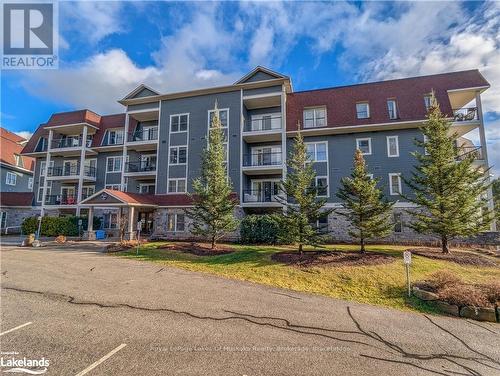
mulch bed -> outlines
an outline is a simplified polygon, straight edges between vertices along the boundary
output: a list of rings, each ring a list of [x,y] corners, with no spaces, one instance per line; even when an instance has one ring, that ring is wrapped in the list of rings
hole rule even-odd
[[[176,243],[162,245],[157,248],[162,249],[179,251],[192,254],[199,256],[214,256],[232,253],[236,250],[224,244],[218,244],[215,250],[211,249],[211,245],[207,243],[184,243],[180,242]]]
[[[498,267],[499,263],[487,257],[477,254],[471,252],[455,250],[450,251],[450,253],[446,254],[442,253],[440,249],[436,248],[418,248],[416,249],[407,249],[414,254],[420,256],[426,257],[431,259],[448,261],[456,263],[462,265],[466,265],[488,267]]]
[[[363,254],[358,251],[305,251],[302,255],[297,252],[280,252],[272,255],[272,260],[289,265],[299,267],[332,267],[355,266],[365,266],[385,264],[395,261],[395,258],[386,254],[374,252],[367,252]]]

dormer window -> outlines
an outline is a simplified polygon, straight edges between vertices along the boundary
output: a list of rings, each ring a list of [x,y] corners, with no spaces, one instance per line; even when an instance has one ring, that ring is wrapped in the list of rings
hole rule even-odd
[[[316,107],[314,108],[308,108],[304,109],[303,113],[304,123],[304,128],[309,128],[322,127],[326,126],[326,107]]]
[[[365,119],[370,117],[370,113],[369,104],[368,102],[358,102],[360,103],[356,103],[356,107],[357,117],[359,119]]]
[[[387,104],[389,119],[397,119],[398,116],[397,111],[397,104],[395,99],[388,99],[387,102]]]
[[[424,97],[424,101],[425,107],[427,111],[429,110],[432,104],[432,97],[429,93],[429,95],[425,95]]]
[[[16,166],[20,167],[24,167],[23,164],[23,160],[21,156],[17,154],[14,154],[15,162]]]

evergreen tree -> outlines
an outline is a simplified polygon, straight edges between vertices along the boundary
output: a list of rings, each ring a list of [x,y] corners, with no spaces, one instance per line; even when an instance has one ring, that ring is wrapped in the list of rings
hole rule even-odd
[[[442,253],[449,253],[448,241],[452,238],[458,236],[472,236],[483,230],[487,229],[492,219],[492,214],[487,208],[486,193],[489,187],[488,179],[488,172],[472,165],[477,155],[473,153],[465,153],[461,148],[456,146],[457,135],[451,133],[451,124],[441,112],[438,103],[433,95],[428,113],[428,119],[421,129],[425,141],[415,140],[416,145],[423,148],[424,152],[417,151],[412,153],[417,160],[417,164],[411,178],[404,182],[414,191],[414,195],[405,198],[417,205],[419,209],[409,210],[415,220],[409,225],[418,232],[435,235],[441,239]]]
[[[393,205],[385,199],[381,190],[377,188],[378,180],[370,178],[368,174],[365,161],[359,148],[355,153],[354,160],[354,169],[350,177],[343,178],[341,182],[342,186],[336,195],[344,202],[344,207],[349,211],[337,213],[347,218],[353,228],[348,234],[360,241],[360,253],[365,253],[365,241],[371,238],[378,237],[383,237],[389,235],[392,229],[392,224],[390,220],[391,209]]]
[[[190,195],[193,201],[193,208],[185,210],[187,215],[193,222],[190,232],[194,235],[206,237],[210,239],[212,249],[216,249],[216,244],[225,234],[234,230],[237,228],[238,222],[234,216],[234,209],[237,204],[236,200],[232,197],[232,185],[226,171],[224,140],[225,135],[218,114],[217,104],[216,102],[208,138],[208,146],[203,150],[202,157],[201,177],[193,180],[193,194]]]
[[[281,190],[287,197],[278,197],[278,199],[285,207],[281,220],[282,224],[286,230],[281,232],[287,237],[281,240],[287,243],[293,243],[298,244],[298,251],[302,254],[304,245],[309,245],[316,246],[324,240],[325,234],[325,227],[319,225],[319,221],[328,217],[333,210],[329,209],[323,209],[326,202],[326,198],[319,198],[318,194],[320,190],[324,190],[328,187],[316,187],[316,174],[313,167],[313,163],[307,153],[307,148],[303,138],[299,131],[294,141],[294,145],[287,160],[287,166],[288,170],[286,179],[281,184]]]

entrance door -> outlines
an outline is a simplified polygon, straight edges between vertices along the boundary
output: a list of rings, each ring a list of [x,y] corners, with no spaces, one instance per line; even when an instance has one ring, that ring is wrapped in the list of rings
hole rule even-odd
[[[138,220],[141,224],[141,233],[144,234],[151,234],[153,231],[153,212],[139,212],[138,215]]]

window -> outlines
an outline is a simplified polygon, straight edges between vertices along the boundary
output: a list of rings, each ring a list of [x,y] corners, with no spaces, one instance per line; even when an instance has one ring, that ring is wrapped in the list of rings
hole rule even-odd
[[[105,215],[104,213],[103,227],[106,229],[114,229],[118,228],[118,214],[116,213],[106,213]]]
[[[322,127],[326,126],[326,107],[320,107],[318,108],[311,108],[303,110],[304,124],[304,128]]]
[[[124,135],[123,131],[119,130],[114,130],[109,132],[109,136],[108,143],[110,145],[116,145],[123,144],[124,139]]]
[[[169,179],[168,182],[168,192],[171,193],[185,193],[186,191],[186,180],[185,178],[181,178],[179,179]]]
[[[396,100],[392,99],[388,99],[390,100],[387,100],[387,104],[389,117],[391,119],[397,119],[397,107]]]
[[[39,138],[35,151],[45,151],[46,149],[47,139],[44,137],[40,137],[42,138]]]
[[[122,158],[121,156],[118,156],[114,157],[107,157],[107,163],[106,172],[108,173],[117,172],[121,172],[122,166]]]
[[[173,165],[180,164],[185,164],[187,161],[187,146],[171,146],[169,156],[170,154],[169,163]]]
[[[8,185],[15,186],[17,182],[17,176],[16,174],[11,172],[7,172],[6,177],[6,184]]]
[[[397,233],[402,233],[403,225],[402,214],[400,213],[395,213],[393,214],[394,228],[394,232]]]
[[[95,193],[95,186],[83,186],[82,189],[82,197],[83,199],[87,198],[91,196]]]
[[[38,202],[42,202],[43,196],[43,183],[44,182],[40,181],[38,191],[37,200]],[[52,181],[47,181],[47,185],[46,196],[50,196],[51,195]]]
[[[423,135],[424,149],[424,155],[429,155],[427,148],[426,149],[425,145],[428,141],[428,137],[425,135]]]
[[[40,166],[40,177],[43,177],[45,174],[46,165],[46,161],[41,161]],[[54,161],[50,161],[49,166],[49,168],[53,168],[54,165]]]
[[[387,136],[387,153],[388,157],[399,157],[399,153],[398,136]]]
[[[177,114],[175,115],[171,115],[170,120],[170,131],[171,133],[182,132],[186,132],[188,129],[189,114]]]
[[[311,161],[316,162],[326,162],[327,160],[327,143],[325,142],[318,142],[316,143],[306,143],[307,153]]]
[[[31,190],[33,189],[33,179],[34,178],[30,177],[28,179],[28,189]]]
[[[116,190],[120,191],[121,189],[121,184],[106,184],[105,187],[105,189]]]
[[[374,178],[374,176],[372,173],[365,175],[371,180],[375,179]]]
[[[328,216],[326,215],[322,215],[317,221],[316,225],[319,230],[323,233],[327,233],[328,231]]]
[[[360,150],[363,155],[370,155],[372,154],[371,143],[371,138],[359,138],[361,139],[356,139],[356,148]]]
[[[359,119],[363,119],[368,118],[370,117],[369,104],[368,102],[359,102],[361,103],[356,103],[356,107],[357,117]]]
[[[15,161],[15,165],[19,167],[24,167],[23,162],[23,160],[21,156],[17,154],[14,154]]]
[[[427,111],[429,110],[432,104],[432,96],[430,95],[425,95],[424,97],[424,101],[425,107]]]
[[[328,178],[325,176],[317,176],[316,179],[316,181],[317,195],[321,197],[327,197],[328,195]]]
[[[402,191],[401,182],[401,178],[400,173],[390,173],[389,175],[390,191],[390,195],[400,195]]]
[[[4,229],[6,226],[7,212],[1,211],[0,214],[0,228]]]
[[[139,184],[139,192],[142,194],[154,194],[155,192],[155,184]]]
[[[167,231],[170,232],[184,232],[185,230],[185,215],[180,213],[171,213],[167,214]]]
[[[229,110],[227,109],[219,109],[218,112],[219,119],[221,123],[222,128],[227,128],[228,126],[228,114]],[[209,127],[212,127],[212,121],[215,114],[215,112],[214,110],[210,110],[209,113]]]

